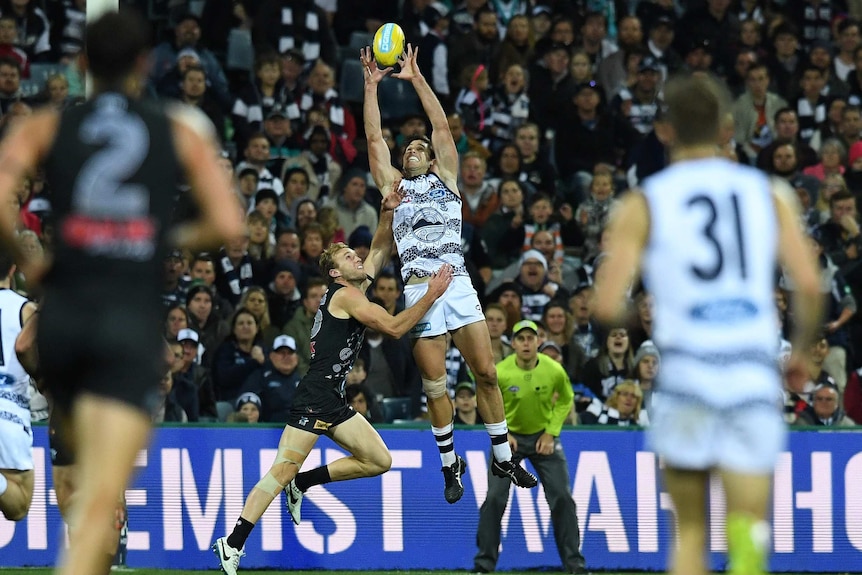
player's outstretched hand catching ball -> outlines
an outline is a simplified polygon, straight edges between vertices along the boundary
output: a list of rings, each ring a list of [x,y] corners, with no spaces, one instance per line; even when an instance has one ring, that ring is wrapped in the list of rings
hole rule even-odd
[[[390,67],[382,69],[379,68],[373,54],[372,48],[367,46],[360,50],[360,60],[365,70],[364,76],[366,84],[377,84],[394,68]]]

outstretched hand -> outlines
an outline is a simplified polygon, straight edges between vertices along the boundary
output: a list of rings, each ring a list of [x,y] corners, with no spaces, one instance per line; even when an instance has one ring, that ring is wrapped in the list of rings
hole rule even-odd
[[[360,60],[365,70],[364,76],[366,84],[377,84],[394,68],[388,67],[381,70],[378,66],[371,47],[366,46],[360,50]]]
[[[399,72],[393,74],[393,77],[404,80],[410,81],[420,76],[421,74],[417,63],[418,51],[418,47],[414,48],[412,44],[408,43],[406,51],[401,56],[398,61],[400,68]]]
[[[382,200],[382,207],[383,211],[390,211],[395,209],[402,201],[404,197],[404,192],[401,188],[401,179],[399,178],[393,182],[390,190]]]

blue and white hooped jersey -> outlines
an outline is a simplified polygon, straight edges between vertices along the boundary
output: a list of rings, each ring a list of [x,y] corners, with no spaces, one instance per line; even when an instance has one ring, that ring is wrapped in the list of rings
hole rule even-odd
[[[653,339],[662,353],[661,390],[695,396],[712,404],[722,404],[736,400],[774,398],[778,380],[776,327],[778,323],[774,299],[774,279],[777,262],[778,226],[770,180],[762,172],[718,158],[708,158],[675,163],[644,182],[644,192],[649,209],[650,233],[642,264],[644,284],[655,297]]]
[[[462,217],[462,199],[445,185],[438,175],[429,173],[412,178],[405,178],[400,182],[405,197],[394,212],[393,233],[402,265],[402,278],[405,283],[412,276],[427,277],[447,263],[453,267],[455,275],[468,275],[464,261],[461,239]]]
[[[28,300],[24,297],[10,289],[4,287],[0,292],[0,346],[2,355],[0,369],[0,418],[4,413],[20,418],[29,424],[30,419],[29,400],[29,376],[19,361],[15,349],[15,342],[22,329],[22,309]]]

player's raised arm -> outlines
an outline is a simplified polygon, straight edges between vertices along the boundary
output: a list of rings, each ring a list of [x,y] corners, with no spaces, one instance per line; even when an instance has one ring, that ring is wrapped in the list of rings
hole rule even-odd
[[[427,312],[435,301],[443,295],[453,278],[453,268],[446,264],[433,274],[428,282],[428,290],[417,303],[394,316],[390,315],[383,307],[369,301],[359,290],[353,291],[341,290],[345,295],[336,294],[338,306],[349,315],[368,327],[393,338],[399,338],[406,334]]]
[[[364,262],[364,266],[370,282],[377,277],[379,270],[386,266],[391,257],[394,241],[392,226],[394,210],[403,198],[400,188],[400,179],[392,183],[389,193],[384,196],[378,222],[378,227],[374,234],[368,256]],[[365,284],[362,288],[368,288]]]
[[[193,108],[176,106],[170,110],[179,160],[184,168],[194,197],[201,209],[201,217],[199,221],[180,225],[174,232],[173,241],[177,247],[200,250],[217,247],[229,239],[241,236],[245,230],[242,210],[237,197],[230,189],[229,182],[224,171],[216,162],[217,154],[214,132],[208,119]]]
[[[389,67],[384,69],[379,69],[370,47],[364,47],[360,53],[360,60],[364,68],[365,85],[363,109],[364,123],[371,174],[379,190],[383,193],[390,188],[391,184],[395,179],[400,178],[400,173],[392,166],[389,148],[383,138],[381,117],[378,98],[378,83],[393,69]]]
[[[0,146],[0,217],[0,242],[5,250],[11,254],[15,262],[20,265],[30,281],[34,280],[33,273],[28,273],[27,266],[34,263],[25,261],[25,256],[15,241],[20,209],[17,194],[22,178],[32,173],[47,154],[54,140],[60,115],[53,111],[43,110],[14,124]]]
[[[642,254],[647,241],[649,224],[648,207],[643,194],[634,190],[624,196],[611,215],[608,232],[606,256],[596,273],[595,295],[593,305],[596,318],[602,322],[611,323],[624,319],[626,312],[626,293],[638,271]]]
[[[399,61],[402,70],[392,76],[404,80],[410,80],[431,123],[432,129],[431,139],[436,158],[437,171],[443,180],[448,184],[457,180],[459,165],[458,153],[449,127],[447,118],[442,106],[437,97],[419,69],[417,61],[418,49],[408,43],[406,52]]]
[[[787,366],[788,386],[795,391],[801,391],[808,378],[805,363],[804,354],[815,341],[821,325],[823,300],[820,290],[820,276],[814,256],[799,226],[800,219],[798,205],[794,192],[783,180],[773,179],[772,187],[779,227],[778,250],[779,260],[791,278],[795,287],[793,294],[792,307],[794,314],[794,333],[792,337],[792,354]]]

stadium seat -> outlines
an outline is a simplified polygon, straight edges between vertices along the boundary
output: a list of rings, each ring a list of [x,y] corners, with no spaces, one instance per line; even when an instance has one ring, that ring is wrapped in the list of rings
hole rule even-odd
[[[234,412],[234,407],[232,403],[224,401],[220,401],[216,403],[218,415],[218,421],[223,422],[227,420],[228,416]]]
[[[387,77],[379,84],[379,102],[382,120],[386,121],[399,119],[409,115],[422,113],[423,110],[417,94],[411,84],[405,81]]]
[[[381,400],[380,404],[385,423],[391,423],[396,420],[411,420],[411,398],[389,397]]]
[[[358,59],[358,53],[360,49],[372,45],[373,38],[373,34],[364,32],[355,31],[351,33],[348,46],[351,51],[353,51]]]
[[[255,52],[253,47],[251,34],[248,30],[232,29],[230,32],[227,45],[226,70],[242,70],[250,72],[254,69]]]
[[[343,101],[348,102],[361,103],[364,98],[364,71],[361,63],[357,57],[352,59],[346,59],[342,62],[341,69],[339,89],[339,95]]]

